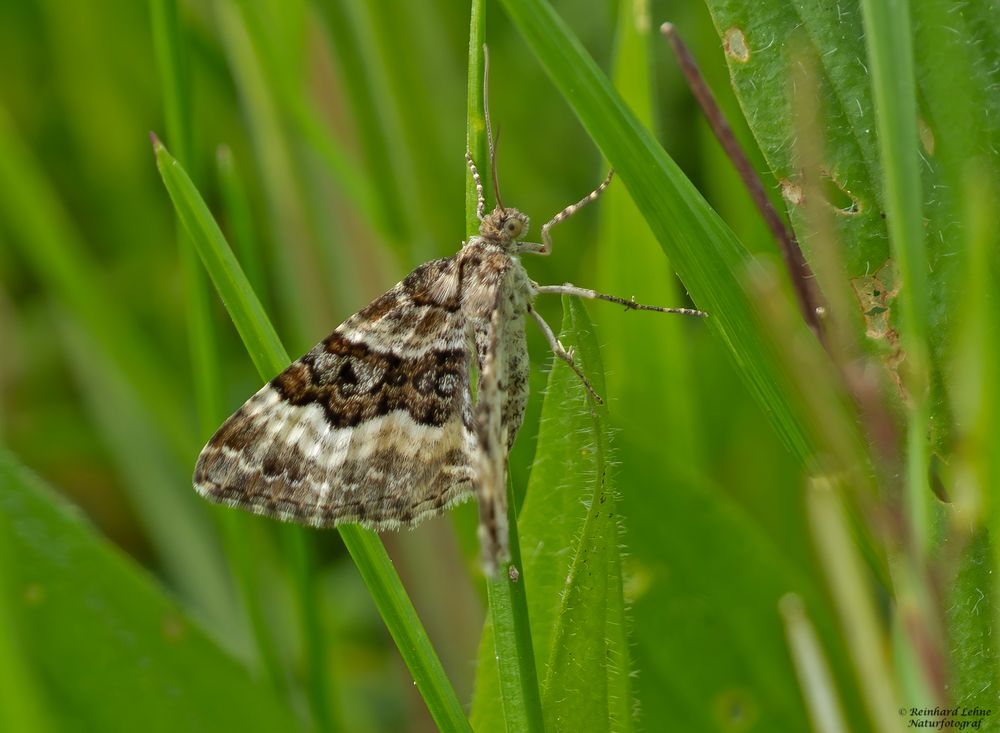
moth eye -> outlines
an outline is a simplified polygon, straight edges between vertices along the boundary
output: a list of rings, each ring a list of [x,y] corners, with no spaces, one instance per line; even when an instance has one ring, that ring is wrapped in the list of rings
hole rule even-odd
[[[520,231],[520,227],[519,223],[515,220],[510,220],[506,222],[505,228],[508,233],[512,235],[516,235]]]

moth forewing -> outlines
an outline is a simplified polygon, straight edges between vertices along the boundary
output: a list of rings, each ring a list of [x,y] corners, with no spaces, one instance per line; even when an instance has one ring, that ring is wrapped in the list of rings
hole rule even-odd
[[[394,288],[340,325],[332,334],[267,384],[219,429],[200,454],[194,477],[196,489],[209,499],[268,516],[323,527],[352,521],[377,530],[411,526],[472,495],[474,487],[476,442],[471,423],[466,326],[456,287],[458,255],[422,265]]]

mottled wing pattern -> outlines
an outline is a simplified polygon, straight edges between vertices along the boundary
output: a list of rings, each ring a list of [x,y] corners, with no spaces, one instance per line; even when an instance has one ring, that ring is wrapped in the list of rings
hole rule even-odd
[[[528,394],[528,356],[524,330],[524,319],[531,288],[530,281],[519,261],[487,253],[481,255],[483,270],[468,278],[482,287],[474,297],[470,292],[465,299],[469,321],[475,328],[480,374],[475,410],[478,450],[474,455],[479,488],[478,496],[480,517],[479,530],[485,565],[492,574],[497,562],[509,560],[507,502],[507,457],[522,421]]]
[[[475,421],[478,450],[474,455],[476,471],[479,482],[479,538],[483,553],[483,561],[489,575],[495,574],[497,563],[509,559],[506,481],[507,437],[504,433],[503,414],[506,400],[504,387],[507,361],[503,352],[503,325],[508,315],[502,292],[498,292],[488,325],[481,337],[477,339],[481,370],[478,388]]]
[[[421,266],[391,290],[343,323],[327,338],[266,385],[220,428],[200,454],[194,477],[195,489],[211,500],[273,517],[319,527],[352,521],[377,530],[413,524],[473,495],[477,446],[469,385],[469,337],[462,309],[462,253]]]

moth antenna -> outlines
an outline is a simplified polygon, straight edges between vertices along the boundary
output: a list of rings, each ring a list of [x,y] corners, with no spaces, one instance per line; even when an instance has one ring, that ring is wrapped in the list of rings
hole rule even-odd
[[[496,147],[492,130],[489,108],[489,61],[488,48],[485,43],[483,47],[484,60],[483,83],[484,88],[483,93],[483,102],[485,123],[488,139],[491,173],[494,186],[494,192],[497,206],[501,211],[505,209],[502,203],[500,187],[498,179],[496,161]]]

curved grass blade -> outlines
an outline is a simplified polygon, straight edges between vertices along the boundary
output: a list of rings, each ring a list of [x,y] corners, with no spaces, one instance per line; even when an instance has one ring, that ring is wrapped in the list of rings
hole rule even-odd
[[[187,229],[217,290],[262,378],[269,379],[283,369],[290,361],[275,331],[201,196],[181,167],[160,142],[154,138],[154,149],[161,176],[181,220]],[[355,525],[343,525],[337,529],[358,568],[432,716],[443,731],[470,731],[469,724],[421,623],[382,544],[376,535]]]

